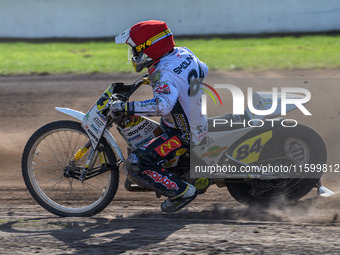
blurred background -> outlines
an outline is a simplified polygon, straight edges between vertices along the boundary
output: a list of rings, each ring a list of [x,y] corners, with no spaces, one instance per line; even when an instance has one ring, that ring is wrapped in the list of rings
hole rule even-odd
[[[134,72],[130,65],[125,65],[127,58],[126,45],[114,45],[114,37],[138,22],[145,20],[156,19],[165,21],[173,32],[177,46],[186,46],[209,65],[210,70],[237,71],[316,69],[329,69],[340,68],[340,1],[336,0],[213,0],[207,1],[201,0],[145,1],[129,0],[122,1],[104,0],[0,0],[0,74],[41,74],[64,73],[97,73]]]
[[[115,36],[135,23],[143,20],[156,19],[165,21],[176,35],[215,35],[281,33],[321,32],[340,31],[340,1],[336,0],[246,0],[190,0],[156,1],[146,0],[142,1],[134,0],[117,1],[107,0],[0,0],[0,38],[106,38]]]

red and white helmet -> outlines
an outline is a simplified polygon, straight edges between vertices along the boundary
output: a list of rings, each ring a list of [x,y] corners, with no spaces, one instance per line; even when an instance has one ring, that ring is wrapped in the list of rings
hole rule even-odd
[[[151,20],[149,21],[144,21],[136,24],[116,37],[114,41],[118,44],[127,44],[131,46],[132,50],[132,61],[136,71],[139,72],[144,68],[149,66],[174,48],[175,45],[172,34],[166,23],[162,21]]]

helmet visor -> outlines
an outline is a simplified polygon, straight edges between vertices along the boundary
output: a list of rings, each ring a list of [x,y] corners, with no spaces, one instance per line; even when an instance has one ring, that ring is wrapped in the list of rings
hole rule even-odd
[[[132,46],[131,48],[128,44],[128,55],[127,64],[130,64],[132,60],[132,59],[134,56]]]

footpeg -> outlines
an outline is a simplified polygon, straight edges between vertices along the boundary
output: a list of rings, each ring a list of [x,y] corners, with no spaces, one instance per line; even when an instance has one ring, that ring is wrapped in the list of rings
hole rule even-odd
[[[144,187],[139,185],[135,183],[134,183],[127,178],[126,179],[124,183],[124,186],[127,191],[136,192],[143,192],[152,191],[152,190],[144,186]]]

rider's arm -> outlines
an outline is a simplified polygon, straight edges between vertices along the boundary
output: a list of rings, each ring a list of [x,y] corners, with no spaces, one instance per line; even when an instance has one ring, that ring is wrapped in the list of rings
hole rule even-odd
[[[179,96],[179,93],[177,89],[170,80],[163,80],[158,82],[153,85],[153,90],[154,98],[147,100],[141,101],[137,101],[129,102],[126,106],[127,112],[132,113],[137,115],[158,116],[164,116],[170,113],[176,103]]]

